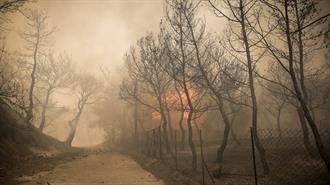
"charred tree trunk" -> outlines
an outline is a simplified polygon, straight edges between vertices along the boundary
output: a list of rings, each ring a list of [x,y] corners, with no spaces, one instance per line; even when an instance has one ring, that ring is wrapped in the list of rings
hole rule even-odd
[[[158,96],[158,100],[160,107],[160,111],[162,123],[162,127],[164,136],[164,140],[165,144],[166,152],[169,153],[171,152],[170,145],[168,137],[167,125],[168,123],[166,114],[164,108],[164,104],[163,104],[161,96]]]
[[[181,146],[183,150],[185,146],[185,130],[183,126],[184,114],[184,106],[181,94],[177,86],[177,82],[175,81],[174,83],[176,92],[177,92],[180,104],[180,114],[179,123],[178,123],[180,128],[181,136]]]
[[[223,105],[223,101],[221,95],[216,91],[208,77],[207,73],[204,69],[202,65],[202,60],[200,56],[200,53],[197,41],[195,37],[193,27],[186,14],[185,14],[192,39],[194,48],[195,49],[198,66],[207,85],[209,89],[213,92],[216,97],[218,101],[217,103],[224,122],[225,126],[222,143],[217,152],[217,160],[218,162],[222,162],[223,154],[225,149],[227,145],[230,128],[230,125],[229,120],[226,113]],[[192,108],[189,103],[190,98],[187,97],[188,101],[188,105],[192,111]]]
[[[184,128],[183,125],[184,112],[182,111],[181,110],[180,116],[179,125],[181,133],[181,146],[183,150],[185,148],[186,138],[186,133]]]
[[[194,111],[194,107],[190,96],[190,94],[186,83],[185,76],[184,74],[183,83],[183,87],[185,95],[186,96],[189,108],[189,112],[187,120],[188,130],[188,142],[191,150],[192,156],[192,169],[195,170],[197,169],[197,155],[195,145],[193,141],[193,135],[192,120]],[[184,72],[186,71],[184,70],[183,70]],[[185,67],[184,65],[183,67]]]
[[[231,105],[233,104],[229,104],[230,109],[233,114],[230,121],[230,133],[234,142],[236,142],[237,145],[240,145],[241,144],[238,138],[237,137],[236,133],[234,132],[233,125],[234,123],[238,112],[235,112],[239,110],[235,110],[235,108]]]
[[[200,129],[196,120],[197,120],[196,116],[196,112],[195,114],[194,112],[192,120],[193,121],[193,125],[195,126],[196,131],[196,135],[200,135],[199,134]]]
[[[69,122],[71,123],[69,123],[70,127],[70,131],[68,136],[65,142],[68,147],[71,147],[72,145],[73,140],[75,136],[76,130],[76,123]]]
[[[33,62],[32,71],[30,75],[31,76],[31,80],[28,97],[29,101],[29,104],[26,113],[26,123],[28,127],[30,127],[32,126],[33,114],[34,102],[33,98],[35,83],[36,83],[36,79],[35,75],[37,68],[37,58],[39,46],[40,32],[39,34],[40,29],[38,26],[37,33],[37,39],[34,47],[33,58]]]
[[[250,52],[250,48],[247,35],[245,21],[245,13],[243,4],[243,0],[240,0],[239,4],[241,24],[242,34],[246,55],[247,60],[249,85],[251,97],[252,105],[252,125],[253,135],[255,139],[255,144],[260,156],[261,161],[263,166],[264,174],[269,174],[269,167],[266,158],[266,153],[264,148],[261,143],[257,133],[257,128],[258,124],[257,117],[258,119],[257,112],[258,114],[257,101],[255,92],[254,81],[254,68]]]
[[[301,108],[297,108],[297,111],[299,119],[300,124],[302,129],[303,135],[303,139],[305,148],[309,155],[314,158],[316,157],[311,143],[309,137],[309,133],[306,121],[304,115],[304,114]]]
[[[238,145],[242,145],[241,144],[233,128],[233,124],[235,119],[235,117],[233,117],[230,123],[230,133],[234,142]]]
[[[77,127],[79,123],[80,117],[83,111],[85,104],[87,100],[83,101],[85,100],[79,100],[78,107],[78,111],[76,115],[73,119],[69,121],[70,131],[70,132],[65,142],[68,147],[70,147],[72,146],[72,142],[75,136]]]
[[[229,135],[230,131],[230,123],[226,113],[224,109],[223,103],[221,98],[217,98],[219,99],[217,105],[218,103],[218,107],[223,119],[225,127],[224,130],[223,135],[222,142],[221,146],[217,149],[217,162],[220,163],[223,161],[223,155],[228,142]]]
[[[192,122],[192,111],[190,111],[188,115],[188,121],[187,119],[188,125],[188,141],[192,154],[192,169],[195,170],[197,169],[197,155],[195,147],[193,140],[193,134],[191,120]]]
[[[328,172],[330,172],[330,159],[325,150],[320,134],[316,125],[311,115],[311,113],[305,100],[303,96],[304,95],[298,85],[298,80],[297,80],[293,64],[293,50],[291,38],[290,25],[289,15],[288,10],[289,12],[288,7],[289,5],[288,0],[285,0],[284,4],[285,12],[285,24],[286,28],[285,28],[288,47],[289,57],[289,74],[291,78],[296,96],[297,100],[298,100],[305,117],[313,133],[317,148],[319,153],[327,168]]]
[[[170,142],[172,147],[174,142],[174,137],[172,125],[171,115],[170,114],[170,110],[168,106],[167,99],[166,101],[166,96],[164,96],[163,100],[164,98],[165,109],[168,123],[170,134]]]
[[[42,132],[46,125],[46,113],[49,101],[49,98],[51,93],[51,89],[48,89],[46,95],[45,101],[43,105],[42,106],[41,121],[40,120],[39,130]]]
[[[192,155],[192,169],[195,170],[197,169],[197,155],[195,145],[193,141],[193,140],[192,117],[194,112],[194,108],[187,85],[186,72],[187,63],[185,50],[184,45],[184,33],[182,25],[178,28],[180,29],[179,34],[180,32],[180,49],[182,60],[181,66],[182,68],[182,81],[184,93],[187,99],[189,110],[188,119],[187,117],[188,135],[188,143],[190,147]],[[183,1],[181,0],[180,3],[180,13],[179,20],[181,24],[183,21],[183,17],[185,13],[184,11]]]

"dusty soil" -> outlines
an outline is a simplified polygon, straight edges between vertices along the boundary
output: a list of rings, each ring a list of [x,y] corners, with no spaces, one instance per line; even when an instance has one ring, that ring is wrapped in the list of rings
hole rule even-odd
[[[15,185],[22,184],[17,180],[24,176],[30,176],[34,174],[39,173],[43,171],[49,171],[59,165],[76,159],[86,155],[86,151],[82,149],[75,149],[77,148],[51,156],[37,155],[33,155],[19,158],[15,160],[7,161],[7,165],[0,168],[0,184],[9,185]]]
[[[188,174],[187,171],[181,170],[176,170],[174,165],[172,165],[172,161],[165,160],[165,155],[163,159],[156,158],[152,158],[137,152],[134,150],[117,146],[113,149],[121,153],[123,153],[130,156],[136,161],[146,170],[150,172],[156,176],[158,178],[163,180],[166,184],[167,185],[200,185],[200,179],[198,178],[191,178],[192,174]]]
[[[136,162],[131,158],[126,155],[110,151],[89,151],[82,155],[74,157],[71,161],[63,162],[52,169],[38,172],[31,175],[25,175],[17,178],[16,180],[23,185],[57,185],[95,185],[99,184],[116,185],[165,185],[164,182],[145,170]]]
[[[147,158],[147,157],[136,154],[130,154],[135,160],[139,162],[144,169],[151,172],[157,177],[164,180],[167,185],[200,185],[199,181],[190,177],[185,171],[177,170],[171,165],[168,164],[167,161],[157,159],[153,158]]]
[[[258,184],[263,185],[323,185],[330,184],[330,178],[323,166],[323,163],[316,159],[311,160],[309,156],[304,156],[302,151],[293,149],[280,151],[277,147],[275,151],[268,149],[268,156],[271,172],[268,176],[263,174],[262,166],[260,160],[257,161]],[[122,148],[122,151],[127,153],[132,156],[146,169],[154,174],[158,177],[164,179],[167,184],[176,185],[187,184],[202,184],[201,160],[199,152],[197,156],[197,168],[195,171],[191,170],[191,154],[188,148],[180,149],[177,156],[178,170],[175,169],[175,161],[172,155],[167,155],[163,152],[161,160],[158,153],[159,149],[155,152],[146,148],[141,148],[138,150],[128,146],[127,148]],[[239,147],[228,147],[225,152],[224,160],[221,166],[221,173],[219,178],[213,178],[216,184],[227,185],[251,185],[255,184],[254,179],[252,161],[251,150],[247,143]],[[215,162],[216,156],[216,151],[217,147],[214,145],[207,145],[204,149],[204,158],[211,175],[205,172],[205,178],[206,184],[213,184],[211,180],[212,173],[217,167]],[[201,150],[197,145],[197,151]],[[259,159],[258,153],[256,156]]]

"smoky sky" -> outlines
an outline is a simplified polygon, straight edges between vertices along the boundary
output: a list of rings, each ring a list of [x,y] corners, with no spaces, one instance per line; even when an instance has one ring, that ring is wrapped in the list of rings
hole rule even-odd
[[[123,55],[131,45],[135,43],[138,38],[142,36],[147,32],[153,32],[158,30],[160,20],[163,14],[162,0],[41,0],[36,3],[29,3],[26,7],[36,8],[46,11],[48,15],[50,25],[56,26],[56,31],[50,44],[55,51],[60,52],[66,52],[71,55],[74,62],[79,64],[79,66],[88,70],[98,70],[101,65],[110,66],[112,69],[122,63]],[[21,42],[17,31],[24,29],[24,24],[22,16],[18,15],[13,15],[12,25],[9,25],[16,31],[11,33],[6,37],[13,49],[18,49]]]
[[[158,32],[159,28],[159,24],[164,14],[164,0],[40,0],[35,3],[29,3],[24,8],[36,8],[47,12],[49,19],[49,23],[57,28],[51,43],[51,48],[58,52],[66,52],[71,55],[74,62],[84,69],[96,71],[102,66],[106,66],[111,70],[116,70],[123,62],[123,56],[130,46],[135,44],[137,40],[148,32]],[[10,16],[12,20],[10,26],[13,31],[6,35],[6,39],[10,48],[16,50],[23,46],[21,41],[17,32],[24,29],[24,18],[18,13]],[[210,10],[205,5],[202,9],[200,16],[206,21],[206,25],[210,32],[216,32],[220,35],[225,25],[225,20],[215,17]],[[321,2],[323,11],[328,13],[330,1],[322,0]]]
[[[36,2],[27,4],[22,8],[33,8],[46,11],[48,15],[48,21],[50,25],[56,26],[56,30],[48,47],[58,53],[65,52],[71,56],[73,62],[80,68],[100,75],[100,66],[106,67],[111,71],[120,74],[124,55],[131,45],[135,45],[136,41],[148,32],[158,32],[161,19],[164,17],[164,0],[40,0]],[[24,50],[24,43],[20,37],[19,32],[25,30],[24,21],[24,17],[18,13],[8,15],[11,21],[8,24],[8,31],[6,35],[6,47],[10,50],[14,51],[19,50]],[[102,141],[101,137],[97,138],[100,128],[91,128],[83,122],[93,122],[93,116],[85,115],[79,127],[75,138],[74,145],[91,145]],[[208,31],[220,35],[225,26],[226,19],[216,17],[213,13],[206,5],[201,8],[200,17],[205,20]],[[58,138],[64,138],[67,134],[66,122],[63,122],[61,129],[51,128],[48,133]],[[57,95],[56,101],[63,105],[74,105],[74,98],[64,95]],[[324,12],[328,13],[329,9],[330,1],[325,0],[321,2]],[[61,120],[67,120],[70,118],[64,118]],[[89,139],[94,137],[94,140]],[[59,130],[62,132],[55,132]]]

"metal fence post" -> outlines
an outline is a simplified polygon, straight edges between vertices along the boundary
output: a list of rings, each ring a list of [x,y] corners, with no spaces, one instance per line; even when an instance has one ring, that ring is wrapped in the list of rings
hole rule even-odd
[[[251,140],[251,146],[252,150],[253,164],[254,173],[255,181],[255,185],[258,185],[257,173],[256,164],[255,155],[254,140],[253,128],[251,127],[250,126]]]

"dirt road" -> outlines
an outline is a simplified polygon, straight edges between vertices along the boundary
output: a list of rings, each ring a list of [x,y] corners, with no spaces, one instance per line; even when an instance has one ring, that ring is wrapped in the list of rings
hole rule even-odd
[[[128,156],[114,152],[107,153],[91,154],[60,165],[56,167],[52,170],[47,172],[40,172],[31,176],[26,176],[19,179],[23,185],[100,185],[165,185],[165,183],[146,171],[136,162]]]

